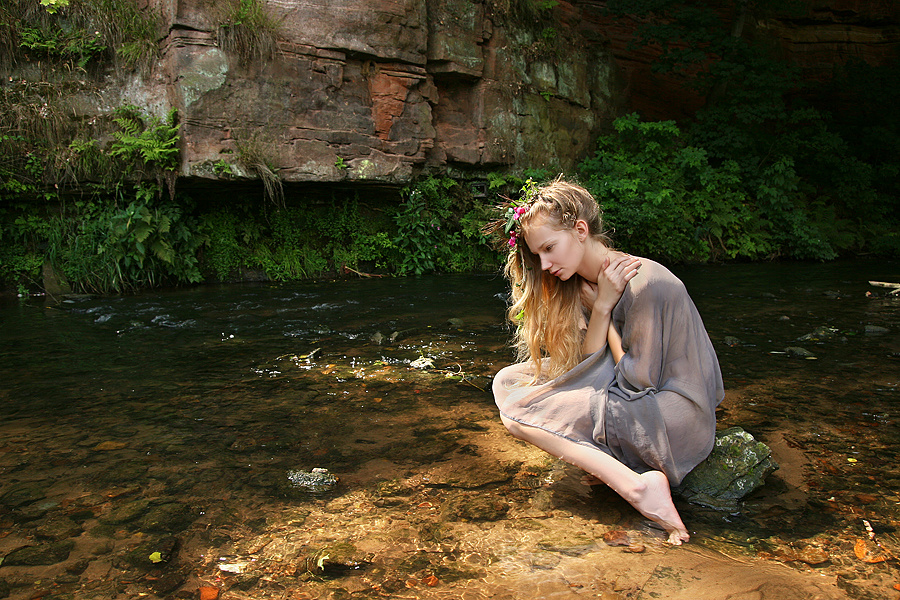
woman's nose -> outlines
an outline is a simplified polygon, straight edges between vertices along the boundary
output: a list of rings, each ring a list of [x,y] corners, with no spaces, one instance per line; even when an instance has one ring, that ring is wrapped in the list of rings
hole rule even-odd
[[[548,258],[541,256],[541,266],[542,270],[548,270],[552,265]]]

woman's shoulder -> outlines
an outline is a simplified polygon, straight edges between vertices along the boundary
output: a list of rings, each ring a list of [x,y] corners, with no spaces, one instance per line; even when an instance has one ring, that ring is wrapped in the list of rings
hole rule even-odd
[[[640,257],[641,265],[638,274],[631,280],[630,285],[635,296],[665,297],[674,294],[678,295],[685,292],[684,284],[667,267],[653,260]]]

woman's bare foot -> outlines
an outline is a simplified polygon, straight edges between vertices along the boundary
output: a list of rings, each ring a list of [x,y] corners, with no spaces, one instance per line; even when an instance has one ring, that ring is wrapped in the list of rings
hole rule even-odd
[[[672,501],[669,483],[665,475],[659,471],[651,471],[638,475],[646,487],[638,493],[630,503],[642,514],[662,526],[668,534],[668,542],[674,545],[680,545],[689,540],[689,535]]]

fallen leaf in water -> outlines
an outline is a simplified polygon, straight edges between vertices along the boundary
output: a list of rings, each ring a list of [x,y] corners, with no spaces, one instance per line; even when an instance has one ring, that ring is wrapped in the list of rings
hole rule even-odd
[[[437,577],[432,574],[422,579],[423,583],[430,587],[434,587],[438,585],[439,581]]]
[[[896,590],[900,591],[900,583],[896,584],[894,584],[893,588]]]
[[[609,531],[603,534],[603,539],[606,544],[612,546],[629,546],[631,543],[627,533],[622,530],[612,530],[614,531]]]
[[[870,543],[863,539],[857,539],[854,546],[854,552],[857,558],[867,563],[878,563],[886,561],[887,557],[883,554],[876,554],[870,550]]]
[[[124,442],[106,441],[100,443],[96,446],[94,448],[95,451],[108,451],[122,449],[128,445]]]
[[[199,588],[200,600],[217,600],[219,596],[219,589],[215,587],[204,586]]]
[[[641,544],[631,544],[623,549],[623,552],[628,553],[643,553],[645,550],[645,546]]]

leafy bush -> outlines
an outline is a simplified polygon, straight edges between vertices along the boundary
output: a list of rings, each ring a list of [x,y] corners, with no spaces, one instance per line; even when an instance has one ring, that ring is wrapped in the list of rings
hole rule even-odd
[[[755,179],[748,177],[734,160],[712,162],[706,149],[687,144],[680,129],[673,121],[641,122],[635,113],[614,121],[615,134],[601,138],[595,155],[581,163],[579,168],[586,183],[603,207],[607,226],[612,227],[614,239],[627,251],[674,260],[705,260],[709,258],[757,258],[785,255],[797,258],[834,258],[835,251],[813,222],[798,188],[799,179],[789,158],[785,157],[762,170]]]

